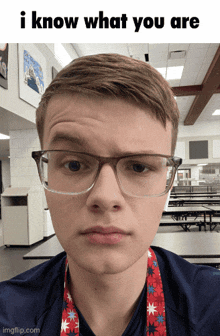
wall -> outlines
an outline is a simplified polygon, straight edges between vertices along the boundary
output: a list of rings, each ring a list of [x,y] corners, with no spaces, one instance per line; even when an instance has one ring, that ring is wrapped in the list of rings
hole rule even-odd
[[[217,121],[201,122],[197,122],[193,125],[192,126],[188,126],[180,125],[179,127],[178,140],[182,138],[190,137],[191,138],[193,134],[194,137],[213,136],[219,136],[220,138],[220,120],[215,120]]]
[[[19,98],[18,72],[18,59],[17,44],[9,44],[9,55],[8,66],[9,70],[8,75],[8,91],[0,86],[0,104],[2,108],[20,116],[30,121],[34,122],[35,118],[35,108]]]
[[[9,70],[8,77],[8,91],[0,86],[0,108],[2,108],[20,116],[25,119],[35,123],[35,108],[23,100],[19,96],[19,84],[18,80],[19,76],[18,61],[18,43],[9,43],[9,55],[8,66]],[[52,66],[56,68],[58,72],[62,67],[59,63],[54,56],[53,51],[53,44],[34,44],[41,53],[45,58],[47,71],[45,75],[45,82],[49,84],[52,79]],[[70,46],[69,44],[63,44],[63,45],[70,55],[72,59],[79,57]]]
[[[214,140],[220,140],[220,122],[218,119],[217,121],[203,122],[198,122],[194,124],[196,125],[190,126],[186,126],[180,125],[179,130],[177,142],[177,147],[175,155],[183,158],[183,163],[187,165],[202,163],[216,163],[220,162],[220,154],[217,158],[213,153],[214,150],[213,143]],[[203,159],[189,160],[189,141],[198,141],[200,140],[208,140],[208,159]]]
[[[2,160],[2,179],[3,187],[3,191],[7,188],[8,188],[11,183],[10,174],[10,162],[9,158],[7,159]]]
[[[220,141],[220,136],[190,136],[192,137],[178,138],[176,152],[175,150],[175,155],[183,158],[183,164],[188,165],[192,165],[206,163],[216,163],[220,162],[220,152],[217,158],[213,153],[215,148],[214,145],[216,140]],[[199,141],[202,140],[208,140],[208,158],[206,159],[189,159],[189,141]]]
[[[220,151],[216,145],[216,139],[220,147],[220,121],[218,120],[214,122],[198,122],[191,126],[184,126],[180,125],[178,137],[177,142],[177,147],[175,153],[175,155],[183,158],[183,165],[179,168],[189,168],[191,171],[191,177],[189,180],[192,185],[197,185],[202,184],[207,182],[202,180],[201,179],[201,174],[202,167],[196,165],[201,164],[215,164],[220,163]],[[208,159],[189,159],[189,141],[199,141],[202,140],[208,140]],[[215,177],[217,178],[217,172]],[[185,183],[189,183],[186,180]]]
[[[18,44],[13,43],[9,45],[9,56],[8,65],[9,69],[8,76],[8,90],[5,89],[0,86],[0,105],[1,131],[10,135],[10,167],[9,160],[3,164],[4,176],[3,175],[5,188],[11,184],[11,188],[26,187],[30,188],[29,220],[30,220],[29,233],[31,238],[30,245],[34,240],[43,238],[44,216],[44,209],[46,206],[46,202],[43,190],[39,178],[35,162],[30,155],[33,150],[39,150],[40,146],[35,125],[35,114],[36,108],[19,97],[19,73]],[[54,49],[52,44],[34,44],[37,49],[41,52],[45,59],[47,72],[44,73],[45,83],[49,84],[52,79],[52,65],[58,72],[62,67],[53,54]],[[62,44],[69,53],[72,59],[78,57],[77,55],[69,44]],[[0,233],[0,246],[2,242],[1,233]],[[7,223],[2,224],[7,225]]]
[[[40,185],[36,165],[34,161],[31,156],[31,152],[35,150],[39,150],[40,146],[38,138],[36,129],[22,130],[14,130],[9,132],[10,136],[10,161],[11,179],[11,183],[12,187],[39,187]]]

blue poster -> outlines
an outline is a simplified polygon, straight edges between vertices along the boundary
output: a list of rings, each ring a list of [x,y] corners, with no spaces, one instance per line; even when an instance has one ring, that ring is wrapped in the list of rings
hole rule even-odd
[[[42,68],[38,62],[25,50],[24,51],[24,80],[27,85],[35,91],[39,93],[39,94],[43,94],[44,90],[44,81]]]

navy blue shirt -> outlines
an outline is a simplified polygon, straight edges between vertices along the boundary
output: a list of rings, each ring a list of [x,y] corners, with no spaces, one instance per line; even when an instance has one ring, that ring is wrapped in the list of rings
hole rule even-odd
[[[167,336],[220,336],[220,271],[211,267],[194,265],[188,262],[176,255],[159,247],[152,247],[156,255],[160,270],[164,289],[167,332]],[[26,328],[35,329],[34,335],[46,336],[51,335],[56,336],[60,336],[64,283],[65,262],[66,256],[64,251],[50,260],[35,267],[9,280],[0,283],[0,335],[5,336],[6,330],[11,330],[11,334],[17,335],[21,335],[21,327],[28,336],[30,333]],[[145,335],[146,329],[146,286],[143,291],[136,311],[123,336],[136,336]],[[88,326],[80,315],[81,331],[83,336],[88,336],[87,331],[85,335],[83,330]]]
[[[127,327],[122,335],[123,336],[146,336],[146,294],[147,288],[146,283],[143,289],[136,309],[132,317],[132,318]],[[77,308],[77,310],[79,317],[80,332],[80,336],[95,336],[95,335],[90,328],[84,318],[80,311]]]

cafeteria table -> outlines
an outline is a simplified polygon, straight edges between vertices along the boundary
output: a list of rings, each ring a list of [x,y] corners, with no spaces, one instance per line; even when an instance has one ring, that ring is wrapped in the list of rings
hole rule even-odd
[[[206,208],[210,210],[216,214],[219,214],[220,212],[220,205],[216,206],[218,205],[214,205],[210,206],[203,206]]]
[[[216,226],[220,224],[220,205],[205,205],[207,206],[203,206],[211,211],[210,222],[210,231],[213,231],[214,230]]]
[[[191,198],[185,197],[182,197],[178,198],[174,198],[169,200],[169,206],[174,205],[182,206],[186,204],[197,204],[201,205],[206,204],[219,204],[220,206],[220,198],[218,197],[211,197],[213,198],[207,197],[195,197]]]
[[[185,232],[163,233],[157,233],[151,245],[154,246],[158,246],[168,250],[176,254],[193,263],[202,264],[211,264],[216,265],[220,264],[220,233],[216,232],[208,232],[201,231],[203,232]],[[42,244],[34,249],[30,252],[23,256],[23,259],[50,259],[54,256],[63,251],[63,249],[58,240],[56,234]]]
[[[182,218],[186,219],[189,217],[196,216],[194,217],[202,216],[200,215],[204,216],[204,223],[206,223],[206,214],[209,213],[209,214],[213,211],[208,208],[203,206],[179,207],[177,207],[169,206],[166,211],[163,211],[163,216],[165,216],[169,215],[178,220],[178,219]]]
[[[170,199],[175,198],[179,198],[186,197],[191,198],[198,197],[196,198],[201,197],[210,197],[208,198],[218,197],[218,198],[220,197],[220,193],[215,192],[207,193],[208,192],[204,193],[198,192],[200,193],[180,193],[172,194],[171,192],[170,197]]]
[[[23,258],[24,259],[50,259],[54,256],[63,251],[63,249],[61,245],[58,240],[56,235],[54,235],[48,239],[39,246],[38,246],[30,252],[24,255]]]
[[[204,223],[204,218],[202,217],[198,217],[192,218],[194,217],[189,217],[186,219],[178,219],[168,216],[162,216],[160,220],[160,227],[165,226],[171,226],[169,227],[179,226],[185,231],[190,232],[191,226],[197,226],[199,227],[199,231],[201,231],[201,230],[202,225],[205,229],[206,232],[206,227]]]
[[[203,232],[184,232],[162,233],[157,233],[151,245],[155,246],[159,246],[168,250],[182,257],[187,258],[220,258],[220,233],[213,231],[215,232],[205,231],[207,232],[201,231]]]

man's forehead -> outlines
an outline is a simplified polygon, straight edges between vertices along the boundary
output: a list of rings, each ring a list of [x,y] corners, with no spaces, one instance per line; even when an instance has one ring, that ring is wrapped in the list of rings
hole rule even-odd
[[[167,122],[166,128],[156,118],[152,111],[148,109],[144,110],[129,102],[119,99],[108,99],[83,98],[78,95],[56,95],[48,107],[48,115],[45,126],[44,148],[67,148],[75,150],[100,149],[112,147],[112,155],[119,155],[125,152],[148,152],[153,147],[154,153],[166,154],[170,155],[171,131],[172,127],[170,122]],[[161,147],[161,141],[167,144],[163,150]]]
[[[44,131],[50,134],[52,129],[53,137],[49,139],[54,141],[55,137],[60,140],[67,139],[71,132],[71,128],[80,120],[80,121],[84,127],[91,130],[92,127],[98,125],[100,128],[93,130],[99,132],[101,127],[104,129],[110,125],[112,128],[111,132],[117,135],[117,132],[129,128],[131,133],[134,133],[142,129],[149,133],[149,127],[154,126],[155,132],[154,136],[158,136],[158,132],[166,132],[168,136],[172,129],[171,123],[168,120],[165,127],[162,123],[149,108],[143,108],[124,99],[105,97],[89,97],[76,94],[65,93],[54,96],[49,103],[46,115]],[[62,136],[60,133],[59,127],[62,127]],[[53,134],[55,129],[57,130],[57,134]],[[65,137],[65,132],[67,133]]]
[[[65,113],[71,109],[72,117],[76,113],[76,109],[74,109],[75,106],[80,107],[82,110],[88,107],[88,110],[91,116],[96,113],[96,109],[90,108],[93,103],[97,104],[100,107],[104,106],[103,113],[105,115],[105,105],[107,104],[111,107],[112,105],[112,112],[115,112],[114,107],[115,109],[115,104],[119,103],[124,104],[134,109],[140,109],[145,113],[141,116],[144,118],[144,114],[151,116],[154,120],[159,122],[159,123],[163,124],[161,120],[157,116],[155,112],[147,105],[142,104],[128,98],[111,96],[105,95],[101,96],[94,94],[83,94],[67,92],[62,93],[58,93],[53,96],[48,103],[45,120],[46,124],[51,117],[55,118],[63,116],[65,119]],[[126,108],[125,111],[124,116],[125,120],[128,117]]]

